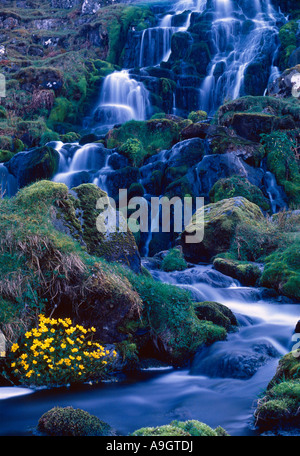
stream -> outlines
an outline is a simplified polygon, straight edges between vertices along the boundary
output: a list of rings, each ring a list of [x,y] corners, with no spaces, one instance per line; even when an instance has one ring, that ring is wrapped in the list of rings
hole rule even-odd
[[[157,280],[190,289],[195,300],[209,299],[225,304],[235,313],[239,323],[239,331],[229,334],[226,341],[218,342],[209,347],[203,349],[197,353],[190,368],[176,370],[170,367],[144,370],[130,375],[122,381],[95,385],[85,384],[81,386],[34,390],[16,387],[0,387],[0,435],[30,435],[42,414],[55,406],[70,406],[83,409],[97,416],[108,423],[123,436],[143,426],[156,426],[170,423],[174,419],[183,420],[194,419],[202,421],[212,427],[223,426],[231,436],[255,435],[253,416],[256,401],[263,392],[275,373],[279,358],[291,350],[293,344],[292,337],[300,312],[300,304],[285,303],[285,300],[267,298],[266,290],[255,288],[242,287],[238,282],[214,270],[211,266],[199,265],[182,272],[165,273],[159,270],[150,270]],[[144,266],[150,266],[144,259]]]

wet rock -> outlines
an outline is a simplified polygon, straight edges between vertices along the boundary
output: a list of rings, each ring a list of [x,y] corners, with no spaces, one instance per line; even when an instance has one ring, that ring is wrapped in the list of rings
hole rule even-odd
[[[37,148],[24,152],[20,152],[13,157],[10,161],[5,164],[8,170],[17,180],[18,187],[21,188],[34,182],[43,179],[50,179],[54,176],[58,169],[59,161],[59,155],[57,151],[48,146],[42,146],[44,147]]]

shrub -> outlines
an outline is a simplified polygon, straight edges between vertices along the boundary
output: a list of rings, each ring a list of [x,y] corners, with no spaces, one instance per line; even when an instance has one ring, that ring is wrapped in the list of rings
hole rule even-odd
[[[23,339],[18,343],[13,344],[11,348],[11,365],[17,378],[23,383],[27,384],[42,385],[60,385],[72,382],[82,381],[97,377],[102,379],[108,372],[111,367],[113,358],[116,357],[116,351],[111,353],[98,343],[92,341],[92,333],[96,331],[94,327],[87,329],[79,325],[73,326],[70,318],[62,319],[47,318],[40,313],[38,327],[26,332]]]

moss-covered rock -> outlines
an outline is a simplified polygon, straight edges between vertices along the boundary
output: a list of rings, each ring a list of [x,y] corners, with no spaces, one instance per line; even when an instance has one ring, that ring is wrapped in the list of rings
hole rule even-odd
[[[161,265],[162,270],[166,271],[167,272],[177,271],[181,271],[187,268],[187,263],[184,258],[182,254],[181,250],[174,248],[173,250],[172,248],[164,258]]]
[[[198,318],[202,320],[210,321],[219,326],[224,327],[228,332],[238,325],[237,319],[231,310],[227,307],[221,304],[214,302],[203,302],[201,303],[195,303],[195,311]]]
[[[1,200],[0,209],[1,238],[0,257],[1,282],[0,287],[0,312],[1,328],[4,334],[9,330],[11,340],[15,341],[29,328],[34,324],[35,315],[42,312],[56,316],[66,316],[72,318],[74,322],[96,327],[95,337],[107,343],[112,343],[124,340],[125,336],[118,331],[124,319],[138,315],[142,305],[141,300],[126,278],[117,273],[112,266],[97,258],[90,256],[82,246],[70,234],[56,228],[54,221],[59,213],[71,218],[76,214],[67,186],[49,181],[41,181],[19,191],[15,198]],[[82,227],[78,224],[78,231]],[[14,232],[10,230],[14,225]]]
[[[275,375],[270,383],[264,397],[258,400],[258,404],[255,413],[256,424],[260,430],[277,430],[281,428],[291,428],[299,425],[300,388],[300,368],[299,353],[295,352],[291,352],[283,357],[280,361]]]
[[[100,232],[97,227],[97,221],[104,209],[97,210],[97,200],[107,197],[106,193],[93,184],[83,184],[71,190],[76,194],[77,198],[73,203],[78,215],[72,220],[67,221],[76,226],[79,222],[82,230],[82,236],[87,248],[89,254],[105,258],[108,262],[120,262],[131,268],[138,273],[141,271],[141,261],[135,239],[128,227],[126,232],[117,229],[115,230],[111,229],[106,232]],[[126,222],[120,213],[121,219],[126,229]]]
[[[246,178],[239,176],[232,176],[232,177],[221,179],[213,186],[209,194],[211,202],[215,203],[221,200],[227,199],[233,197],[241,196],[247,199],[258,206],[264,211],[270,211],[270,204],[269,200],[265,197],[262,191],[256,186],[250,183]]]
[[[72,407],[55,407],[44,414],[43,414],[38,423],[38,431],[45,435],[56,436],[70,436],[75,437],[98,436],[107,436],[114,435],[114,432],[110,426],[95,416],[81,409],[75,409]]]
[[[163,425],[165,426],[142,428],[131,434],[133,436],[193,436],[202,437],[206,436],[211,437],[224,436],[228,435],[224,429],[220,427],[213,429],[207,425],[196,420],[191,420],[183,422],[175,420],[168,425]]]
[[[190,225],[187,226],[181,237],[181,242],[185,258],[189,261],[196,263],[203,261],[208,261],[213,257],[228,250],[235,237],[237,225],[241,223],[245,223],[251,225],[263,220],[263,215],[259,207],[242,197],[235,197],[205,206],[196,213],[193,217]],[[202,242],[192,243],[186,243],[186,236],[192,236],[196,229],[200,231],[204,227],[204,238]],[[205,225],[202,228],[202,219]]]
[[[21,188],[38,180],[47,179],[51,179],[58,170],[59,160],[59,155],[57,151],[47,145],[39,148],[33,149],[26,152],[20,152],[13,157],[10,161],[5,164],[11,174],[17,179],[18,187]]]
[[[258,265],[251,263],[243,262],[222,258],[216,258],[213,263],[215,269],[224,274],[232,277],[236,279],[241,282],[241,284],[248,286],[255,286],[262,275],[262,271]]]

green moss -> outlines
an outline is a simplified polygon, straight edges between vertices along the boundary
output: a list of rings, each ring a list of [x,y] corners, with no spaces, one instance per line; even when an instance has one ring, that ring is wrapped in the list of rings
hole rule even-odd
[[[45,413],[39,420],[38,425],[38,430],[44,434],[54,436],[71,436],[75,437],[90,436],[105,436],[112,435],[112,430],[110,426],[96,417],[81,409],[74,409],[71,407],[54,407],[54,408]]]
[[[269,384],[264,396],[258,400],[258,405],[255,413],[256,423],[258,427],[264,430],[269,429],[285,428],[286,427],[290,428],[298,425],[299,421],[300,387],[300,365],[299,354],[295,351],[288,354],[281,358],[275,375]]]
[[[166,119],[156,120],[142,121],[130,121],[121,126],[110,131],[107,136],[107,147],[113,149],[111,148],[119,147],[129,139],[135,138],[141,142],[148,156],[157,153],[162,150],[170,149],[173,145],[179,141],[180,125],[172,120]]]
[[[261,285],[266,287],[275,289],[280,293],[291,298],[298,300],[300,299],[300,272],[299,261],[300,239],[296,239],[292,244],[286,248],[282,248],[276,251],[266,258],[266,265],[260,281]]]
[[[224,340],[226,337],[226,331],[222,328],[209,322],[199,320],[196,316],[190,293],[177,287],[157,282],[151,277],[133,275],[128,271],[126,275],[133,287],[142,299],[144,308],[143,317],[146,326],[149,326],[155,340],[159,341],[158,345],[162,356],[173,363],[182,364],[186,363],[195,353],[198,348],[206,344],[210,344],[217,340]]]
[[[200,111],[193,111],[189,114],[188,119],[195,123],[203,121],[207,119],[207,113],[204,111],[198,110]]]
[[[251,202],[255,204],[260,207],[264,211],[270,211],[270,204],[267,198],[263,194],[261,190],[256,186],[252,184],[245,178],[238,176],[232,176],[228,178],[221,179],[217,182],[215,184],[210,191],[209,195],[212,203],[215,203],[222,200],[238,196],[241,196],[246,198]]]
[[[168,425],[161,426],[154,428],[155,427],[141,428],[130,435],[135,436],[189,436],[202,437],[206,436],[211,437],[223,436],[228,435],[225,430],[220,427],[214,430],[207,425],[196,420],[191,420],[183,422],[175,420]]]
[[[297,144],[295,137],[296,132],[288,132],[276,131],[268,135],[262,135],[262,143],[265,149],[267,157],[267,164],[268,168],[276,177],[277,183],[283,186],[292,204],[297,205],[300,203],[300,174],[296,156]]]
[[[120,153],[128,158],[132,166],[137,167],[143,166],[143,162],[146,155],[143,145],[139,139],[135,138],[130,138],[118,148]]]
[[[240,281],[243,285],[250,286],[254,286],[260,278],[262,274],[260,268],[256,265],[251,263],[236,261],[228,259],[222,258],[216,258],[213,263],[215,269],[226,275],[228,275]]]
[[[141,428],[130,435],[135,436],[141,437],[140,436],[148,437],[152,436],[156,437],[161,436],[165,437],[170,436],[179,436],[181,437],[186,436],[190,436],[190,434],[182,429],[181,428],[170,425],[166,425],[158,427],[154,428],[154,427]]]
[[[214,302],[204,302],[200,303],[194,303],[195,310],[197,317],[201,320],[211,321],[213,323],[224,328],[228,331],[232,330],[234,326],[238,325],[236,318],[229,308],[221,304]]]
[[[184,270],[187,268],[187,264],[183,256],[181,251],[175,248],[170,250],[166,257],[164,258],[161,266],[162,270],[167,271],[165,272],[180,271]]]
[[[15,155],[13,153],[7,150],[0,150],[0,163],[7,162]]]

